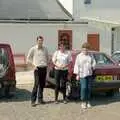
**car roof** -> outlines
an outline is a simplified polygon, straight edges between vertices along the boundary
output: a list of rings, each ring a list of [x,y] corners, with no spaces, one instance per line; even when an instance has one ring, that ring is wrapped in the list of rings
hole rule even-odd
[[[0,43],[0,46],[6,47],[5,46],[9,47],[10,45],[11,44],[4,43]]]
[[[120,51],[116,51],[112,54],[120,53]]]

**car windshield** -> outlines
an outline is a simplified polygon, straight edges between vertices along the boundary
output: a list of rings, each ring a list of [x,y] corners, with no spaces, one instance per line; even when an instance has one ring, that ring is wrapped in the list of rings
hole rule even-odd
[[[120,53],[116,53],[112,55],[112,58],[117,61],[120,62]]]
[[[1,73],[7,69],[8,68],[8,64],[9,60],[8,62],[8,56],[6,50],[4,48],[0,48],[0,73]]]
[[[113,64],[113,62],[108,56],[103,53],[98,53],[100,54],[93,54],[94,60],[95,58],[96,64],[100,65],[99,64],[101,65],[102,63],[103,65],[106,64]]]

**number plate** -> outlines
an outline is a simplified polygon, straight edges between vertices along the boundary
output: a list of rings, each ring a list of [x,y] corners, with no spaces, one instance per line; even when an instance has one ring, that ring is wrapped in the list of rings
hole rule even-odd
[[[110,81],[114,78],[112,76],[108,75],[104,76],[96,76],[96,81],[100,82],[101,80],[101,82],[104,81]]]

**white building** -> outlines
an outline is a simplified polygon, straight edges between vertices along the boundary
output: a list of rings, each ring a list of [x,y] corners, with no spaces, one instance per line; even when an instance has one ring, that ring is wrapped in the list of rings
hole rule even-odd
[[[87,21],[89,27],[91,26],[96,28],[96,33],[99,34],[99,45],[100,50],[106,52],[110,54],[111,53],[116,50],[119,50],[120,42],[120,15],[119,17],[120,11],[120,0],[73,0],[73,15],[75,20],[78,21]],[[93,34],[91,30],[87,33]]]
[[[31,0],[22,1],[18,0],[0,0],[0,42],[9,43],[10,43],[13,49],[14,53],[23,53],[27,54],[28,51],[31,46],[35,44],[37,35],[42,35],[45,39],[44,43],[46,47],[47,46],[50,53],[51,54],[57,49],[59,41],[63,40],[63,35],[65,34],[66,35],[65,42],[68,47],[72,49],[80,49],[82,43],[87,40],[92,46],[93,44],[93,49],[103,51],[108,53],[109,55],[114,50],[118,50],[120,44],[119,39],[120,35],[119,34],[120,29],[119,28],[119,21],[107,20],[105,18],[101,19],[96,18],[98,17],[93,17],[92,11],[89,17],[87,13],[95,7],[90,8],[89,4],[84,4],[84,0],[73,0],[74,5],[73,14],[75,18],[74,22],[73,19],[70,13],[65,9],[63,7],[58,0],[34,0],[34,2]],[[90,6],[91,4],[92,6],[93,2],[98,1],[100,2],[100,0],[91,0]],[[90,9],[88,12],[88,7]]]
[[[81,45],[87,38],[87,33],[92,32],[92,33],[96,33],[96,29],[95,28],[91,26],[89,27],[87,22],[76,22],[72,21],[73,19],[70,13],[62,6],[58,0],[37,0],[33,2],[32,0],[21,1],[17,0],[3,0],[5,1],[0,0],[1,5],[0,6],[0,42],[8,43],[12,46],[14,53],[20,54],[23,53],[27,54],[28,51],[30,47],[36,43],[36,38],[39,34],[43,36],[45,40],[44,42],[45,46],[47,46],[50,53],[51,54],[58,48],[58,44],[62,39],[66,39],[64,41],[69,49],[80,49]]]
[[[0,0],[0,42],[4,43],[8,43],[12,46],[14,53],[20,54],[21,53],[25,53],[26,55],[29,49],[32,45],[36,44],[36,38],[38,35],[42,35],[44,37],[45,41],[45,45],[48,46],[49,51],[52,53],[56,48],[58,44],[58,34],[59,30],[63,30],[67,21],[71,21],[72,19],[72,15],[62,6],[58,0],[21,0],[23,1],[17,0]]]

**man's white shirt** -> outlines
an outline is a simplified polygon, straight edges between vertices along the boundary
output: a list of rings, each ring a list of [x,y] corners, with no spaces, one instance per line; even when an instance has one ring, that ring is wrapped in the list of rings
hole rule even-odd
[[[38,49],[38,46],[37,45],[33,47],[29,50],[27,58],[27,62],[33,63],[36,67],[37,66],[42,67],[43,65],[43,67],[48,65],[48,53],[47,48],[43,47],[42,49]]]

